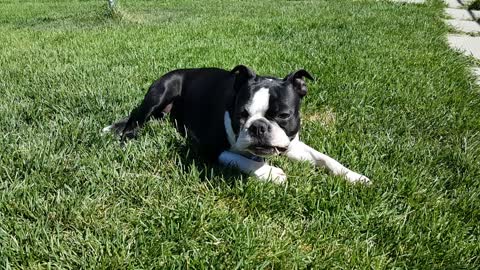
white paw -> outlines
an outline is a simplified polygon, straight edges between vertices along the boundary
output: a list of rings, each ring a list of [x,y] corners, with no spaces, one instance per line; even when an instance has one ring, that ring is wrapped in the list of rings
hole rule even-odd
[[[279,168],[265,164],[254,172],[255,177],[256,176],[260,179],[266,181],[270,181],[277,184],[282,184],[286,181],[287,177],[283,170]]]
[[[352,183],[360,183],[367,184],[367,185],[371,184],[371,180],[367,177],[365,176],[352,171],[350,171],[344,176],[346,179],[348,181]]]

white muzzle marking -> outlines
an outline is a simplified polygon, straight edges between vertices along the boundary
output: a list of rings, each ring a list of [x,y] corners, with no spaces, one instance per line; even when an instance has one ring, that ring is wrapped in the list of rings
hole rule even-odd
[[[270,96],[268,88],[260,88],[253,96],[247,105],[246,108],[250,116],[240,130],[238,137],[236,137],[232,127],[230,114],[227,110],[224,115],[224,123],[227,137],[233,151],[243,152],[247,150],[247,148],[251,146],[254,141],[247,130],[255,120],[263,119],[270,124],[271,130],[269,134],[269,143],[271,146],[278,147],[287,148],[290,142],[290,141],[284,130],[276,123],[265,118],[265,115],[268,110]]]

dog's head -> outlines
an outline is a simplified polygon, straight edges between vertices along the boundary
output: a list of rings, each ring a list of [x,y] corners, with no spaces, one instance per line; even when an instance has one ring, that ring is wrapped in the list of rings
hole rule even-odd
[[[286,151],[290,143],[294,139],[300,128],[300,100],[308,93],[304,78],[313,79],[307,71],[301,69],[291,73],[282,79],[265,76],[258,76],[250,69],[240,64],[231,71],[235,76],[234,86],[236,93],[235,103],[231,111],[225,113],[225,125],[229,141],[234,151],[249,152],[255,155],[264,156],[278,154]]]

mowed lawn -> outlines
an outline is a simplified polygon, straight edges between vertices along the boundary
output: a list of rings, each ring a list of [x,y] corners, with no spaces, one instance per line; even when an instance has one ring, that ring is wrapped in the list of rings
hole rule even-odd
[[[112,18],[106,16],[106,1],[12,1],[0,0],[0,268],[97,268],[278,269],[312,268],[367,269],[478,269],[480,265],[480,95],[467,66],[473,61],[449,49],[446,43],[441,1],[428,1],[426,5],[404,5],[372,0],[300,1],[132,1],[120,1],[120,13]],[[218,67],[229,69],[238,64],[248,65],[260,74],[282,77],[295,69],[304,68],[314,76],[303,104],[302,140],[371,178],[372,186],[353,185],[305,163],[294,163],[278,156],[270,162],[285,169],[289,182],[283,186],[263,182],[199,160],[167,121],[149,123],[138,138],[122,148],[113,136],[100,134],[101,128],[126,115],[140,101],[151,82],[169,70],[186,67]]]

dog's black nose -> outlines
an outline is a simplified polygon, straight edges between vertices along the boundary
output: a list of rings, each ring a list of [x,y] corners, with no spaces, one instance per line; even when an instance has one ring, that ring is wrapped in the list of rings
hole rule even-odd
[[[269,131],[270,127],[268,123],[265,120],[261,119],[259,120],[257,120],[252,123],[248,130],[251,136],[255,136],[257,137],[262,136]]]

